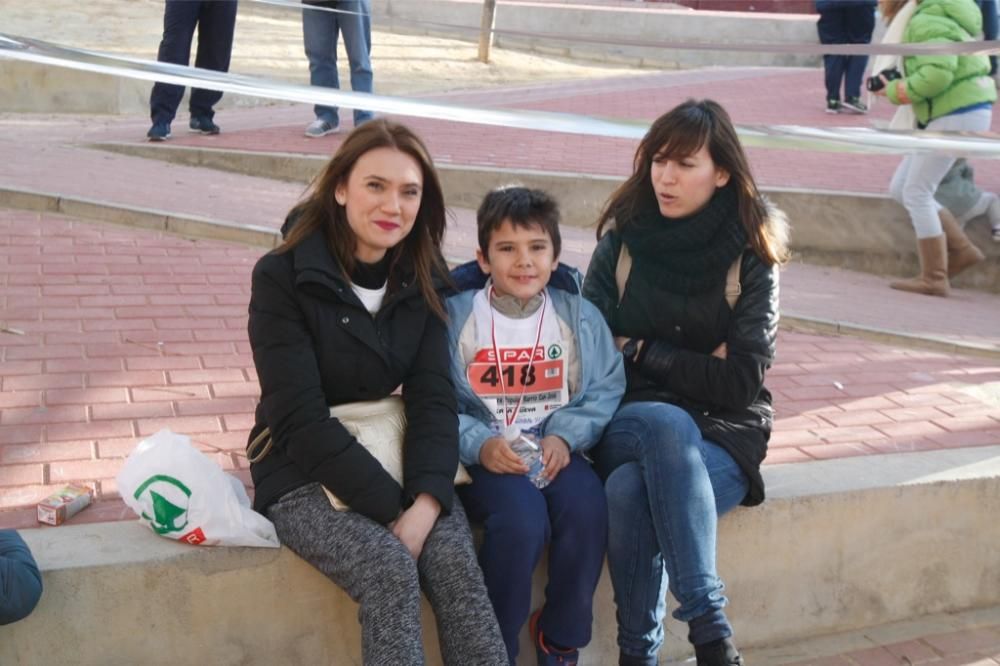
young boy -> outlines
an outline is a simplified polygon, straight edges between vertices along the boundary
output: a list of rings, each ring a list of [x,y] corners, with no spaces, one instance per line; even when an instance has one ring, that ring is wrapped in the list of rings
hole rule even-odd
[[[625,380],[622,358],[599,311],[581,296],[579,271],[557,264],[560,242],[558,206],[546,193],[521,187],[508,187],[489,192],[477,212],[478,242],[477,259],[452,271],[458,293],[447,300],[452,351],[452,377],[457,389],[460,424],[460,460],[467,466],[474,483],[457,488],[470,519],[486,528],[479,559],[512,665],[518,653],[518,635],[530,612],[532,574],[547,541],[549,545],[549,567],[544,606],[531,616],[530,629],[539,664],[576,664],[579,650],[591,639],[592,599],[603,564],[607,534],[607,507],[603,486],[582,453],[596,444],[624,394]],[[528,475],[530,469],[510,444],[522,434],[537,443],[544,468],[538,480]]]

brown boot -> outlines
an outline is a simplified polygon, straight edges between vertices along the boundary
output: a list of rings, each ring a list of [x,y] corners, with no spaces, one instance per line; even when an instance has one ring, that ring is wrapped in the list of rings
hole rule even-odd
[[[914,278],[890,283],[890,287],[895,289],[935,296],[948,296],[950,289],[948,278],[948,262],[946,239],[944,235],[927,238],[918,239],[918,248],[921,270],[920,275]]]
[[[951,212],[946,209],[941,209],[938,214],[946,237],[948,256],[948,276],[953,277],[968,268],[984,260],[984,254],[968,239],[961,226]]]

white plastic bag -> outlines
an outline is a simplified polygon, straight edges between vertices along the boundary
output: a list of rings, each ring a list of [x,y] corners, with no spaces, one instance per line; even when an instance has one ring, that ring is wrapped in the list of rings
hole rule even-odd
[[[241,482],[223,471],[220,466],[191,445],[190,438],[167,430],[162,430],[138,444],[128,458],[116,478],[122,498],[156,534],[195,545],[280,547],[273,524],[262,515],[252,510],[249,498]]]

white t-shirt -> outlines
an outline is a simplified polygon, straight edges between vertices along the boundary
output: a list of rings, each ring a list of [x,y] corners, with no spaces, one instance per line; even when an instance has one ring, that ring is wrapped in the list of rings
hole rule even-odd
[[[385,283],[380,289],[370,289],[362,287],[356,284],[352,284],[352,288],[366,309],[373,315],[379,310],[383,302],[386,292],[386,287]]]

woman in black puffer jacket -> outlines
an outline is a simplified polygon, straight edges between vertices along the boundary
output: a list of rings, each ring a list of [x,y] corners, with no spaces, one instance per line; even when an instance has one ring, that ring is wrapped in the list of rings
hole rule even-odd
[[[772,422],[771,396],[762,382],[774,355],[778,315],[778,266],[785,258],[786,223],[780,213],[767,208],[752,179],[746,158],[727,113],[716,102],[690,100],[657,119],[641,142],[634,158],[635,172],[611,197],[598,224],[598,242],[582,292],[602,311],[625,356],[628,385],[622,405],[593,452],[597,469],[605,478],[610,517],[608,562],[616,599],[621,665],[653,665],[662,640],[667,584],[679,604],[673,616],[688,623],[699,666],[742,664],[723,607],[726,602],[715,567],[716,517],[739,504],[753,505],[763,501],[764,491],[759,468],[765,455]],[[626,282],[616,273],[623,245],[633,263]],[[731,306],[727,298],[727,284],[740,289]]]
[[[262,392],[250,441],[268,427],[273,449],[251,467],[257,509],[273,520],[280,540],[359,602],[364,664],[424,664],[420,603],[423,588],[435,612],[444,663],[506,665],[507,655],[474,552],[469,527],[452,485],[458,462],[458,422],[443,306],[437,292],[448,275],[439,250],[445,226],[444,197],[430,157],[421,141],[406,127],[378,118],[352,131],[315,182],[309,197],[290,214],[287,237],[279,248],[261,258],[253,270],[248,332]],[[406,419],[402,485],[330,414],[329,406],[385,398],[401,385]],[[339,498],[351,510],[335,511],[325,490]]]

